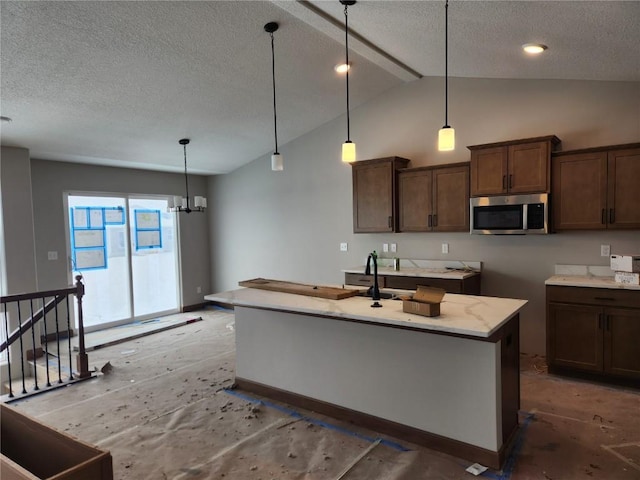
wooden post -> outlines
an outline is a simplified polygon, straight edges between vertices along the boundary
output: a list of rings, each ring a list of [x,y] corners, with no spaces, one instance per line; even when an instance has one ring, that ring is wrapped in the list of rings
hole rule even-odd
[[[76,287],[77,291],[76,295],[78,308],[78,325],[79,347],[79,351],[76,358],[78,375],[82,379],[90,376],[88,365],[88,356],[85,350],[84,328],[83,319],[82,298],[84,294],[84,286],[82,282],[81,283],[82,277],[80,274],[75,277],[76,281]]]

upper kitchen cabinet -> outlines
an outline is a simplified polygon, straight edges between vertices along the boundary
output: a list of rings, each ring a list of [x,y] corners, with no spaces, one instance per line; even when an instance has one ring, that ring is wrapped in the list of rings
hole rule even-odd
[[[354,233],[396,232],[397,228],[397,177],[395,172],[399,169],[406,168],[409,163],[408,159],[397,157],[389,157],[356,162],[352,163],[353,198],[353,221]]]
[[[406,232],[445,231],[469,231],[469,163],[464,163],[409,169],[398,172],[399,205],[399,231]]]
[[[555,230],[623,229],[640,229],[640,150],[640,143],[596,148],[555,153],[552,160],[553,180],[553,206]]]
[[[550,178],[550,164],[551,152],[560,144],[560,140],[555,136],[547,136],[503,142],[471,146],[467,147],[471,150],[471,184],[470,189],[472,197],[511,194],[548,193],[551,187]]]

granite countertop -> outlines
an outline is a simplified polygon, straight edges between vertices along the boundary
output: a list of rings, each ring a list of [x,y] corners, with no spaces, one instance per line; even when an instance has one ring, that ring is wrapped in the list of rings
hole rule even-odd
[[[640,290],[640,285],[623,284],[615,282],[613,275],[614,273],[609,267],[605,266],[569,265],[555,265],[555,275],[549,278],[545,281],[545,285],[566,286],[614,289],[636,290]]]
[[[381,257],[378,260],[378,275],[433,278],[459,280],[471,277],[475,275],[479,275],[482,267],[482,261],[437,260],[400,259],[400,270],[395,270],[392,266],[392,259]],[[344,273],[364,274],[366,266],[361,266],[348,268],[341,271]],[[373,264],[370,269],[373,273]]]
[[[373,324],[408,327],[418,330],[433,331],[471,336],[487,339],[526,305],[527,300],[454,294],[447,293],[441,304],[441,314],[437,317],[426,317],[403,312],[401,300],[380,300],[383,308],[371,308],[372,299],[365,297],[352,297],[340,300],[334,300],[248,288],[242,288],[236,290],[207,295],[203,298],[209,301],[219,302],[240,306],[279,310],[295,313],[320,315],[340,319],[356,320]]]
[[[640,285],[623,284],[615,282],[614,277],[605,276],[583,275],[555,275],[545,280],[545,285],[567,286],[599,288],[616,289],[640,290]]]

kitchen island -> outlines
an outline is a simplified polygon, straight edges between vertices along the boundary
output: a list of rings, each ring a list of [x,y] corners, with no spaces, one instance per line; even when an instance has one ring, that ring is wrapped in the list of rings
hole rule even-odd
[[[371,308],[371,298],[361,297],[333,300],[247,288],[205,296],[206,300],[235,306],[236,321],[236,382],[239,388],[345,420],[387,434],[495,468],[501,468],[510,439],[517,428],[517,415],[519,404],[519,312],[527,302],[522,300],[451,294],[445,294],[439,317],[424,317],[403,312],[401,300],[381,300],[383,308]]]

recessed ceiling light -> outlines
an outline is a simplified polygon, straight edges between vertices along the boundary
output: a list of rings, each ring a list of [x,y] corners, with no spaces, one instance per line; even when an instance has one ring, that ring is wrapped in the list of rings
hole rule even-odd
[[[339,64],[334,67],[334,70],[339,73],[346,73],[348,69],[349,71],[351,67],[351,65],[344,64]]]
[[[0,116],[0,122],[5,123],[9,123],[13,120],[9,117],[3,116]]]
[[[523,50],[527,53],[536,55],[541,53],[547,49],[548,48],[547,46],[542,44],[529,43],[527,44],[522,45]]]

